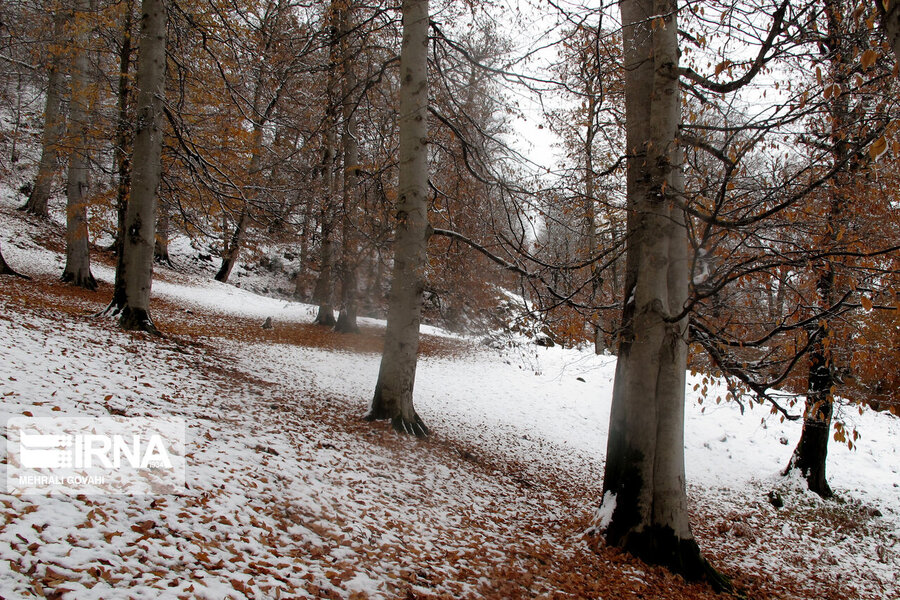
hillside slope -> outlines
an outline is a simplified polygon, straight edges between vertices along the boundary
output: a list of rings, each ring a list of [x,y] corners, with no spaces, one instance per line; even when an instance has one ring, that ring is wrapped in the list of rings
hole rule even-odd
[[[417,376],[416,408],[436,434],[426,441],[398,437],[383,425],[361,422],[378,369],[381,323],[366,319],[361,335],[338,335],[311,325],[314,307],[259,296],[200,277],[160,268],[154,287],[153,313],[165,339],[120,332],[111,320],[92,317],[110,298],[111,265],[95,261],[100,291],[90,294],[58,283],[63,258],[53,225],[21,217],[10,198],[0,200],[0,242],[8,262],[34,279],[0,278],[0,416],[180,416],[188,422],[188,486],[183,495],[154,497],[18,497],[0,493],[0,598],[70,598],[714,598],[710,591],[628,558],[586,535],[599,501],[614,358],[594,356],[590,351],[541,348],[512,340],[501,351],[429,330]],[[699,405],[690,378],[686,441],[688,483],[698,541],[715,563],[755,598],[900,598],[900,422],[883,414],[848,415],[863,434],[856,451],[833,445],[828,467],[839,501],[824,502],[778,475],[799,435],[799,425],[782,423],[756,409],[741,417],[736,406]],[[765,497],[776,488],[787,505],[776,510]],[[273,317],[275,329],[261,329],[264,318]]]

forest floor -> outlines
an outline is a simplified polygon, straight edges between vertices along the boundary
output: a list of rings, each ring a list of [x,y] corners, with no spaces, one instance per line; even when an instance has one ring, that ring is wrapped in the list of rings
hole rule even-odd
[[[486,598],[721,599],[702,583],[691,583],[621,553],[588,535],[599,501],[614,358],[571,349],[541,348],[513,339],[496,349],[428,328],[417,380],[417,408],[434,433],[425,441],[398,436],[384,424],[362,421],[378,366],[381,323],[367,319],[360,334],[339,334],[311,324],[314,307],[261,296],[167,268],[157,268],[152,311],[163,338],[120,331],[112,319],[97,316],[111,296],[111,257],[94,254],[100,289],[92,293],[58,283],[62,262],[58,225],[21,217],[6,199],[0,204],[0,240],[7,262],[33,279],[0,278],[0,416],[177,416],[187,423],[187,486],[183,494],[163,496],[18,496],[0,492],[0,598],[106,599],[111,598]],[[861,450],[835,446],[829,466],[838,500],[824,501],[777,475],[800,431],[759,410],[741,418],[736,407],[701,407],[694,391],[689,402],[686,450],[693,525],[703,552],[750,598],[886,599],[900,597],[900,423],[888,415],[858,415]],[[786,507],[776,510],[765,497],[773,489],[782,495]],[[275,317],[273,330],[259,327],[267,315]]]

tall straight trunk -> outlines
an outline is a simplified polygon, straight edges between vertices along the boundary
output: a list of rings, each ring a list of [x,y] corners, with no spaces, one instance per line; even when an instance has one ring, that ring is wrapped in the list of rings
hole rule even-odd
[[[161,172],[161,154],[163,131],[161,126],[165,89],[167,11],[165,0],[142,0],[136,79],[137,96],[131,196],[126,210],[126,233],[123,247],[126,303],[119,320],[120,327],[159,333],[152,321],[149,308],[154,254],[157,193]]]
[[[330,32],[330,65],[327,83],[328,104],[325,117],[325,147],[323,155],[323,174],[324,196],[320,213],[320,267],[314,291],[314,300],[318,305],[318,312],[314,323],[326,326],[332,326],[336,324],[333,307],[334,267],[334,243],[332,235],[334,227],[336,200],[336,181],[335,171],[337,164],[337,84],[336,70],[339,59],[339,42],[337,32],[337,14],[339,10],[339,0],[334,0],[329,8],[328,21]]]
[[[87,15],[90,3],[86,0],[75,0],[75,24],[77,31],[75,39],[74,58],[72,67],[70,112],[68,141],[71,146],[67,178],[66,263],[62,276],[63,281],[94,291],[98,287],[90,269],[90,256],[87,213],[89,168],[88,123],[90,112],[90,85],[88,71],[89,66],[87,48],[90,39]]]
[[[424,285],[424,273],[427,244],[431,231],[427,213],[427,112],[428,102],[427,57],[429,0],[402,0],[403,33],[400,60],[401,85],[399,95],[399,182],[393,270],[383,354],[374,394],[367,420],[390,419],[395,430],[421,436],[427,435],[428,429],[414,409],[413,396]]]
[[[296,277],[294,293],[294,298],[301,301],[307,299],[307,274],[309,255],[309,239],[312,230],[311,223],[313,219],[312,209],[314,203],[308,200],[305,203],[303,213],[303,220],[300,233],[300,267]]]
[[[354,216],[359,203],[358,186],[359,154],[355,94],[356,85],[354,51],[349,39],[353,26],[352,1],[340,13],[338,21],[341,36],[342,82],[342,117],[343,182],[341,220],[342,230],[341,265],[341,308],[335,328],[340,333],[358,332],[357,316],[358,308],[357,288],[358,250],[355,232],[356,225]]]
[[[595,126],[597,101],[592,89],[586,90],[588,96],[587,115],[587,127],[584,146],[585,158],[585,181],[584,222],[587,251],[587,256],[592,258],[597,249],[596,220],[595,189],[593,166],[593,141],[596,135]],[[590,296],[591,304],[595,304],[599,295],[600,281],[596,263],[592,262],[590,266],[591,281]],[[599,315],[594,315],[594,346],[595,354],[601,354],[606,348],[599,320]]]
[[[664,565],[690,579],[708,577],[723,588],[726,584],[702,557],[689,523],[685,485],[683,432],[687,343],[687,318],[679,318],[688,296],[688,242],[683,212],[676,199],[683,189],[682,156],[677,137],[681,114],[678,75],[678,50],[675,0],[621,0],[624,48],[626,103],[628,237],[625,304],[613,394],[604,482],[604,503],[615,503],[606,532],[606,541],[652,563]]]
[[[130,77],[129,72],[131,63],[133,14],[132,4],[130,0],[126,2],[122,40],[119,50],[119,74],[117,98],[117,108],[118,114],[117,123],[116,144],[114,156],[117,172],[117,190],[116,199],[117,221],[117,231],[114,246],[117,260],[112,300],[104,311],[105,314],[118,315],[126,303],[124,254],[125,222],[128,198],[130,192],[131,150],[132,125],[128,117],[128,110],[130,91]]]
[[[53,38],[58,47],[51,52],[48,77],[48,86],[45,100],[44,123],[41,142],[42,152],[33,188],[26,203],[21,209],[27,212],[42,217],[49,217],[48,203],[57,166],[60,140],[65,127],[65,119],[61,109],[61,104],[65,81],[65,75],[62,69],[62,60],[60,48],[62,48],[66,21],[70,18],[72,12],[58,7],[53,17]]]
[[[809,357],[810,362],[802,433],[785,473],[798,468],[806,481],[810,490],[825,498],[833,495],[826,476],[826,461],[833,411],[834,366],[829,342],[830,328],[826,318],[821,318],[813,334],[815,338]],[[846,201],[844,188],[850,180],[847,164],[850,152],[847,132],[850,119],[848,98],[844,92],[832,96],[829,107],[832,127],[831,144],[833,164],[838,171],[830,183],[830,199],[826,216],[825,231],[820,247],[831,248],[838,244],[842,222],[842,208]],[[851,69],[849,49],[845,47],[846,11],[839,0],[824,0],[825,12],[828,24],[828,44],[831,56],[830,76],[841,90],[847,90]],[[834,264],[826,257],[818,267],[816,286],[818,309],[824,311],[835,302],[835,279]]]

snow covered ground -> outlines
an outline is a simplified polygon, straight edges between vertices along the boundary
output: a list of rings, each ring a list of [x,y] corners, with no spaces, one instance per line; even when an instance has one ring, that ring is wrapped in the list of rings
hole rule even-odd
[[[563,588],[544,559],[578,561],[592,552],[580,529],[598,507],[615,359],[585,350],[540,347],[513,341],[501,350],[453,340],[463,350],[423,357],[417,373],[415,406],[434,434],[431,442],[402,439],[383,427],[361,423],[377,374],[379,354],[208,335],[154,340],[121,332],[110,321],[86,317],[108,298],[58,300],[30,295],[29,286],[48,286],[62,271],[64,256],[35,241],[46,236],[42,224],[13,212],[14,199],[0,198],[0,241],[7,262],[36,281],[0,279],[0,421],[19,416],[178,416],[188,420],[188,493],[180,497],[17,497],[0,492],[0,598],[205,598],[552,597]],[[900,419],[870,412],[840,415],[862,434],[854,450],[832,443],[828,477],[840,501],[823,501],[779,475],[799,437],[800,424],[784,422],[757,406],[742,416],[735,404],[716,405],[717,381],[701,406],[694,388],[704,376],[689,376],[686,434],[687,477],[698,539],[715,564],[731,574],[747,574],[768,597],[825,598],[900,598]],[[185,309],[214,322],[272,317],[277,328],[313,321],[312,306],[259,296],[212,280],[165,270],[153,287],[159,327]],[[651,568],[620,567],[618,576],[632,578],[650,597],[667,598]],[[112,282],[112,268],[95,263],[93,273],[100,281]],[[782,495],[786,507],[776,510],[765,497],[773,489]],[[595,590],[581,597],[619,597]],[[527,571],[528,583],[509,583]],[[0,481],[5,481],[5,451]]]

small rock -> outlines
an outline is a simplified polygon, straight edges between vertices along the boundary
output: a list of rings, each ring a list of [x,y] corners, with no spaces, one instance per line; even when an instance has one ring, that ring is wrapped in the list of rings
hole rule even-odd
[[[577,377],[576,380],[582,382],[586,382],[586,380],[585,379],[581,377]]]
[[[267,317],[267,318],[261,327],[264,329],[272,329],[274,328],[273,321],[272,317]]]
[[[783,499],[777,491],[773,490],[767,494],[768,501],[776,508],[781,508],[785,505]]]
[[[783,436],[781,438],[780,436],[779,443],[782,445],[788,445],[789,442],[787,438]]]

